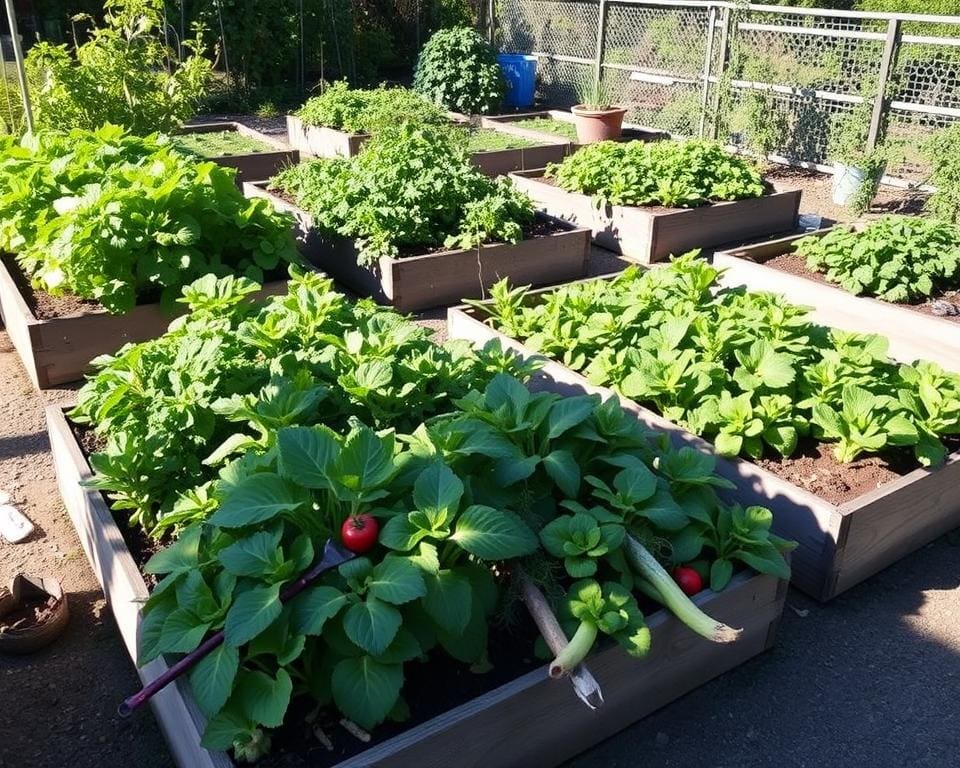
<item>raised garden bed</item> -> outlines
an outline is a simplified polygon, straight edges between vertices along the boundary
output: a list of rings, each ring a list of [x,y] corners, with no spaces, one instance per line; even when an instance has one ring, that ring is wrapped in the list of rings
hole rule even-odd
[[[336,764],[336,768],[424,766],[552,766],[592,746],[675,699],[771,647],[786,597],[786,584],[773,577],[742,572],[719,594],[705,590],[693,600],[705,611],[721,621],[744,630],[737,643],[713,644],[696,636],[664,610],[646,617],[652,636],[652,652],[642,660],[632,659],[618,647],[607,648],[591,656],[587,664],[604,689],[605,705],[591,712],[577,699],[568,683],[549,679],[545,665]],[[131,658],[135,657],[140,601],[147,596],[147,587],[100,492],[80,486],[92,473],[60,406],[48,406],[46,415],[60,492],[81,542],[111,606]],[[180,768],[227,768],[233,764],[225,753],[210,753],[198,746],[204,723],[186,684],[171,686],[152,700],[154,711]],[[167,667],[161,658],[139,671],[143,680],[152,679]],[[526,724],[522,738],[517,738],[516,723]],[[318,751],[311,753],[311,764],[317,764]]]
[[[237,185],[245,181],[257,181],[271,178],[283,168],[299,162],[299,150],[288,146],[283,142],[236,122],[222,123],[209,123],[184,126],[177,134],[193,138],[184,140],[185,148],[222,166],[237,169]],[[195,137],[206,136],[206,141]],[[228,134],[223,138],[217,134]],[[229,134],[236,134],[236,140]]]
[[[407,312],[457,303],[466,298],[481,298],[492,284],[505,277],[518,284],[545,285],[581,278],[586,275],[589,256],[589,231],[559,221],[553,222],[550,233],[513,244],[504,243],[483,245],[480,249],[444,250],[401,258],[382,258],[376,267],[361,266],[357,260],[357,250],[352,240],[324,235],[314,227],[310,214],[266,189],[266,183],[247,184],[243,188],[248,197],[268,198],[278,209],[292,213],[296,219],[296,236],[303,256],[312,264],[358,294],[370,296],[403,312]],[[545,216],[538,221],[549,224]]]
[[[595,244],[642,263],[661,261],[693,249],[710,247],[761,236],[795,230],[801,195],[800,189],[780,189],[758,198],[716,203],[696,208],[676,208],[605,205],[599,208],[591,196],[564,190],[544,178],[544,169],[511,173],[510,177],[518,188],[530,195],[540,209],[547,214],[590,229]]]
[[[570,143],[573,151],[584,145],[579,144],[573,116],[569,111],[557,110],[547,110],[534,112],[482,117],[480,121],[481,127],[498,131],[520,137],[543,140],[550,139],[559,139]],[[623,130],[622,141],[638,140],[645,141],[657,141],[670,138],[669,133],[653,128],[626,125]]]
[[[791,271],[767,264],[771,262],[780,263],[794,252],[796,242],[805,237],[821,237],[831,229],[825,228],[809,234],[794,235],[760,244],[719,251],[713,255],[713,263],[726,271],[722,279],[727,285],[743,284],[754,290],[774,291],[787,297],[792,303],[813,307],[813,316],[818,322],[854,331],[882,334],[890,340],[890,356],[905,362],[921,359],[933,361],[949,370],[960,371],[960,324],[956,320],[934,316],[909,305],[901,305],[851,294],[804,267],[801,259],[797,258],[800,269],[790,263]]]
[[[39,319],[29,305],[7,264],[0,260],[0,317],[31,381],[41,390],[81,379],[95,357],[115,352],[126,343],[143,341],[164,334],[174,317],[162,309],[158,303],[142,304],[123,315],[113,315],[102,309],[76,312],[47,319]],[[286,279],[267,283],[258,295],[267,296],[286,292]]]
[[[946,463],[935,469],[916,469],[842,503],[833,503],[747,460],[717,457],[716,472],[734,482],[735,490],[727,492],[741,504],[766,506],[774,512],[774,530],[781,536],[800,543],[792,555],[792,584],[821,601],[829,600],[960,524],[960,496],[955,492],[960,482],[960,449],[948,455]],[[482,343],[494,338],[527,357],[543,358],[538,352],[488,326],[475,308],[461,306],[448,310],[448,336]],[[546,360],[535,385],[565,394],[599,393],[605,398],[615,394],[612,389],[591,384],[584,377],[556,361]],[[712,454],[716,452],[710,443],[627,398],[618,396],[623,406],[634,413],[647,427],[668,433],[677,446],[690,446]],[[528,293],[528,301],[535,301],[542,290]]]
[[[488,176],[494,177],[514,171],[540,168],[549,163],[561,161],[571,150],[570,143],[565,140],[543,135],[518,137],[517,146],[475,151],[471,153],[471,161],[476,168]],[[370,134],[351,134],[327,127],[307,125],[297,116],[287,115],[288,140],[290,144],[306,154],[322,157],[354,157],[359,153],[364,143],[370,138]],[[459,116],[452,116],[452,121],[459,124],[467,122]]]

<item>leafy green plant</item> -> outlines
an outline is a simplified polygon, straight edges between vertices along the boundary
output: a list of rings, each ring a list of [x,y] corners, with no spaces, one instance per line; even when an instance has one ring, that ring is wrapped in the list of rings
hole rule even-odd
[[[893,158],[893,147],[879,141],[874,148],[868,148],[868,138],[872,115],[872,99],[867,99],[863,103],[848,111],[839,112],[831,119],[827,149],[828,157],[835,162],[864,171],[865,177],[850,200],[848,204],[855,215],[861,215],[869,209],[886,168]]]
[[[426,43],[420,53],[414,74],[414,89],[441,107],[466,114],[487,114],[499,106],[505,91],[505,82],[491,46],[475,31],[467,27],[454,27],[436,32]]]
[[[17,262],[35,286],[54,294],[68,293],[99,301],[110,313],[123,313],[133,308],[139,298],[158,299],[171,309],[183,286],[208,273],[222,276],[236,272],[261,281],[265,273],[298,259],[289,216],[276,212],[267,201],[246,200],[234,183],[234,172],[209,162],[198,163],[180,154],[165,138],[134,138],[115,126],[105,126],[96,131],[40,132],[15,143],[8,139],[0,144],[0,247],[16,254]]]
[[[694,207],[720,201],[763,196],[765,189],[761,175],[747,160],[730,154],[717,143],[699,140],[653,142],[599,142],[582,148],[559,163],[548,165],[547,175],[564,189],[589,195],[605,204],[634,206],[661,205],[672,207]]]
[[[516,242],[522,238],[522,227],[533,221],[534,209],[529,197],[515,190],[506,180],[491,180],[471,166],[462,137],[450,129],[412,126],[407,124],[375,136],[357,157],[346,160],[318,160],[289,168],[273,179],[270,186],[291,196],[314,217],[315,225],[343,236],[357,239],[361,264],[373,264],[382,256],[398,257],[402,249],[415,251],[440,246],[470,248],[494,241]]]
[[[955,225],[960,224],[960,161],[957,157],[956,148],[960,139],[960,125],[955,124],[936,132],[923,144],[923,154],[932,167],[929,182],[936,188],[936,192],[927,200],[924,210],[931,214]]]
[[[874,296],[890,302],[908,302],[926,298],[940,291],[960,284],[960,231],[953,225],[932,219],[888,215],[859,226],[837,226],[821,237],[807,237],[796,242],[796,253],[805,259],[808,268],[821,273],[828,279],[854,294]]]
[[[203,158],[213,158],[223,156],[254,154],[275,151],[274,147],[265,142],[231,130],[222,131],[187,133],[175,136],[172,140],[175,146],[196,157]]]
[[[352,89],[346,81],[338,81],[326,87],[321,94],[308,100],[296,114],[308,125],[323,126],[355,134],[375,134],[403,123],[410,123],[418,125],[445,125],[449,122],[445,112],[421,95],[409,89],[380,87],[372,90]]]
[[[269,447],[272,433],[284,425],[322,423],[342,431],[353,416],[372,426],[411,428],[469,390],[469,382],[482,382],[500,370],[522,374],[526,369],[494,347],[472,352],[461,342],[437,348],[428,341],[428,331],[368,302],[352,304],[333,290],[331,281],[315,273],[294,273],[288,293],[257,306],[248,299],[258,286],[242,278],[203,278],[185,288],[183,301],[191,313],[175,321],[168,333],[154,340],[124,347],[115,355],[96,359],[97,373],[81,388],[71,419],[92,426],[105,441],[104,449],[91,457],[96,487],[110,494],[116,510],[130,510],[131,519],[156,535],[207,517],[215,501],[205,484],[216,477],[216,467],[235,453],[254,446]],[[199,488],[182,497],[177,489]]]
[[[104,26],[93,29],[90,39],[71,53],[67,46],[40,42],[30,49],[26,63],[31,79],[39,85],[31,91],[38,126],[49,129],[80,128],[94,130],[106,123],[121,125],[140,135],[173,129],[192,116],[204,95],[212,74],[212,64],[201,55],[200,29],[195,39],[180,42],[190,54],[180,62],[164,42],[162,0],[109,0],[105,5]]]
[[[918,367],[898,366],[887,357],[887,340],[880,336],[849,333],[812,324],[804,308],[794,307],[776,294],[752,293],[742,288],[719,288],[717,269],[687,253],[667,267],[644,271],[632,267],[613,280],[590,281],[542,293],[531,303],[526,289],[509,289],[505,282],[492,287],[490,302],[472,302],[496,326],[534,350],[583,372],[593,383],[610,386],[713,442],[719,455],[765,457],[771,452],[789,458],[806,437],[835,443],[838,461],[851,461],[863,452],[874,453],[911,446],[917,461],[928,466],[941,462],[945,454],[943,438],[955,434],[956,424],[950,422],[956,404],[953,393],[960,377],[923,363]]]

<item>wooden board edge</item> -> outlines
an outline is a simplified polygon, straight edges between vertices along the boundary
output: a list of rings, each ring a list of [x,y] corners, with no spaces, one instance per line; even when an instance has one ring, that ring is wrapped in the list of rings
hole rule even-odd
[[[28,306],[5,263],[0,260],[0,316],[11,343],[28,377],[35,388],[42,389],[50,386],[38,358],[36,338],[36,326],[40,323]]]
[[[140,621],[138,601],[148,596],[147,587],[106,504],[98,491],[81,488],[80,482],[93,475],[70,428],[62,405],[50,404],[45,409],[51,451],[54,457],[58,486],[66,509],[95,576],[106,596],[122,639],[136,668],[136,647]],[[179,768],[233,768],[233,763],[224,752],[211,753],[199,746],[204,719],[193,704],[185,681],[180,681],[156,695],[150,704]],[[164,659],[158,659],[136,671],[144,684],[168,669]]]

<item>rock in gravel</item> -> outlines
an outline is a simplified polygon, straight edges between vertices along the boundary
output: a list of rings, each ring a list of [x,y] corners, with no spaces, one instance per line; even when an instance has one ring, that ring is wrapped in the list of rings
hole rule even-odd
[[[955,316],[960,315],[960,306],[952,302],[944,300],[936,300],[931,306],[931,310],[934,315],[941,316]]]

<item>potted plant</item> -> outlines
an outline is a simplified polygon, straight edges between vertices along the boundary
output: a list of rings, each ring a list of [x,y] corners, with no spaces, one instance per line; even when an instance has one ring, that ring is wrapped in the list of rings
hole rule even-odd
[[[581,102],[571,108],[577,131],[578,143],[586,144],[616,139],[622,135],[622,122],[628,108],[612,105],[608,89],[600,77],[586,77],[578,89],[578,96]]]
[[[873,148],[868,148],[868,141],[871,113],[871,100],[867,100],[851,111],[836,114],[831,123],[827,151],[834,167],[834,177],[832,187],[832,197],[835,204],[850,207],[857,216],[869,209],[890,158],[888,149],[881,143]]]

